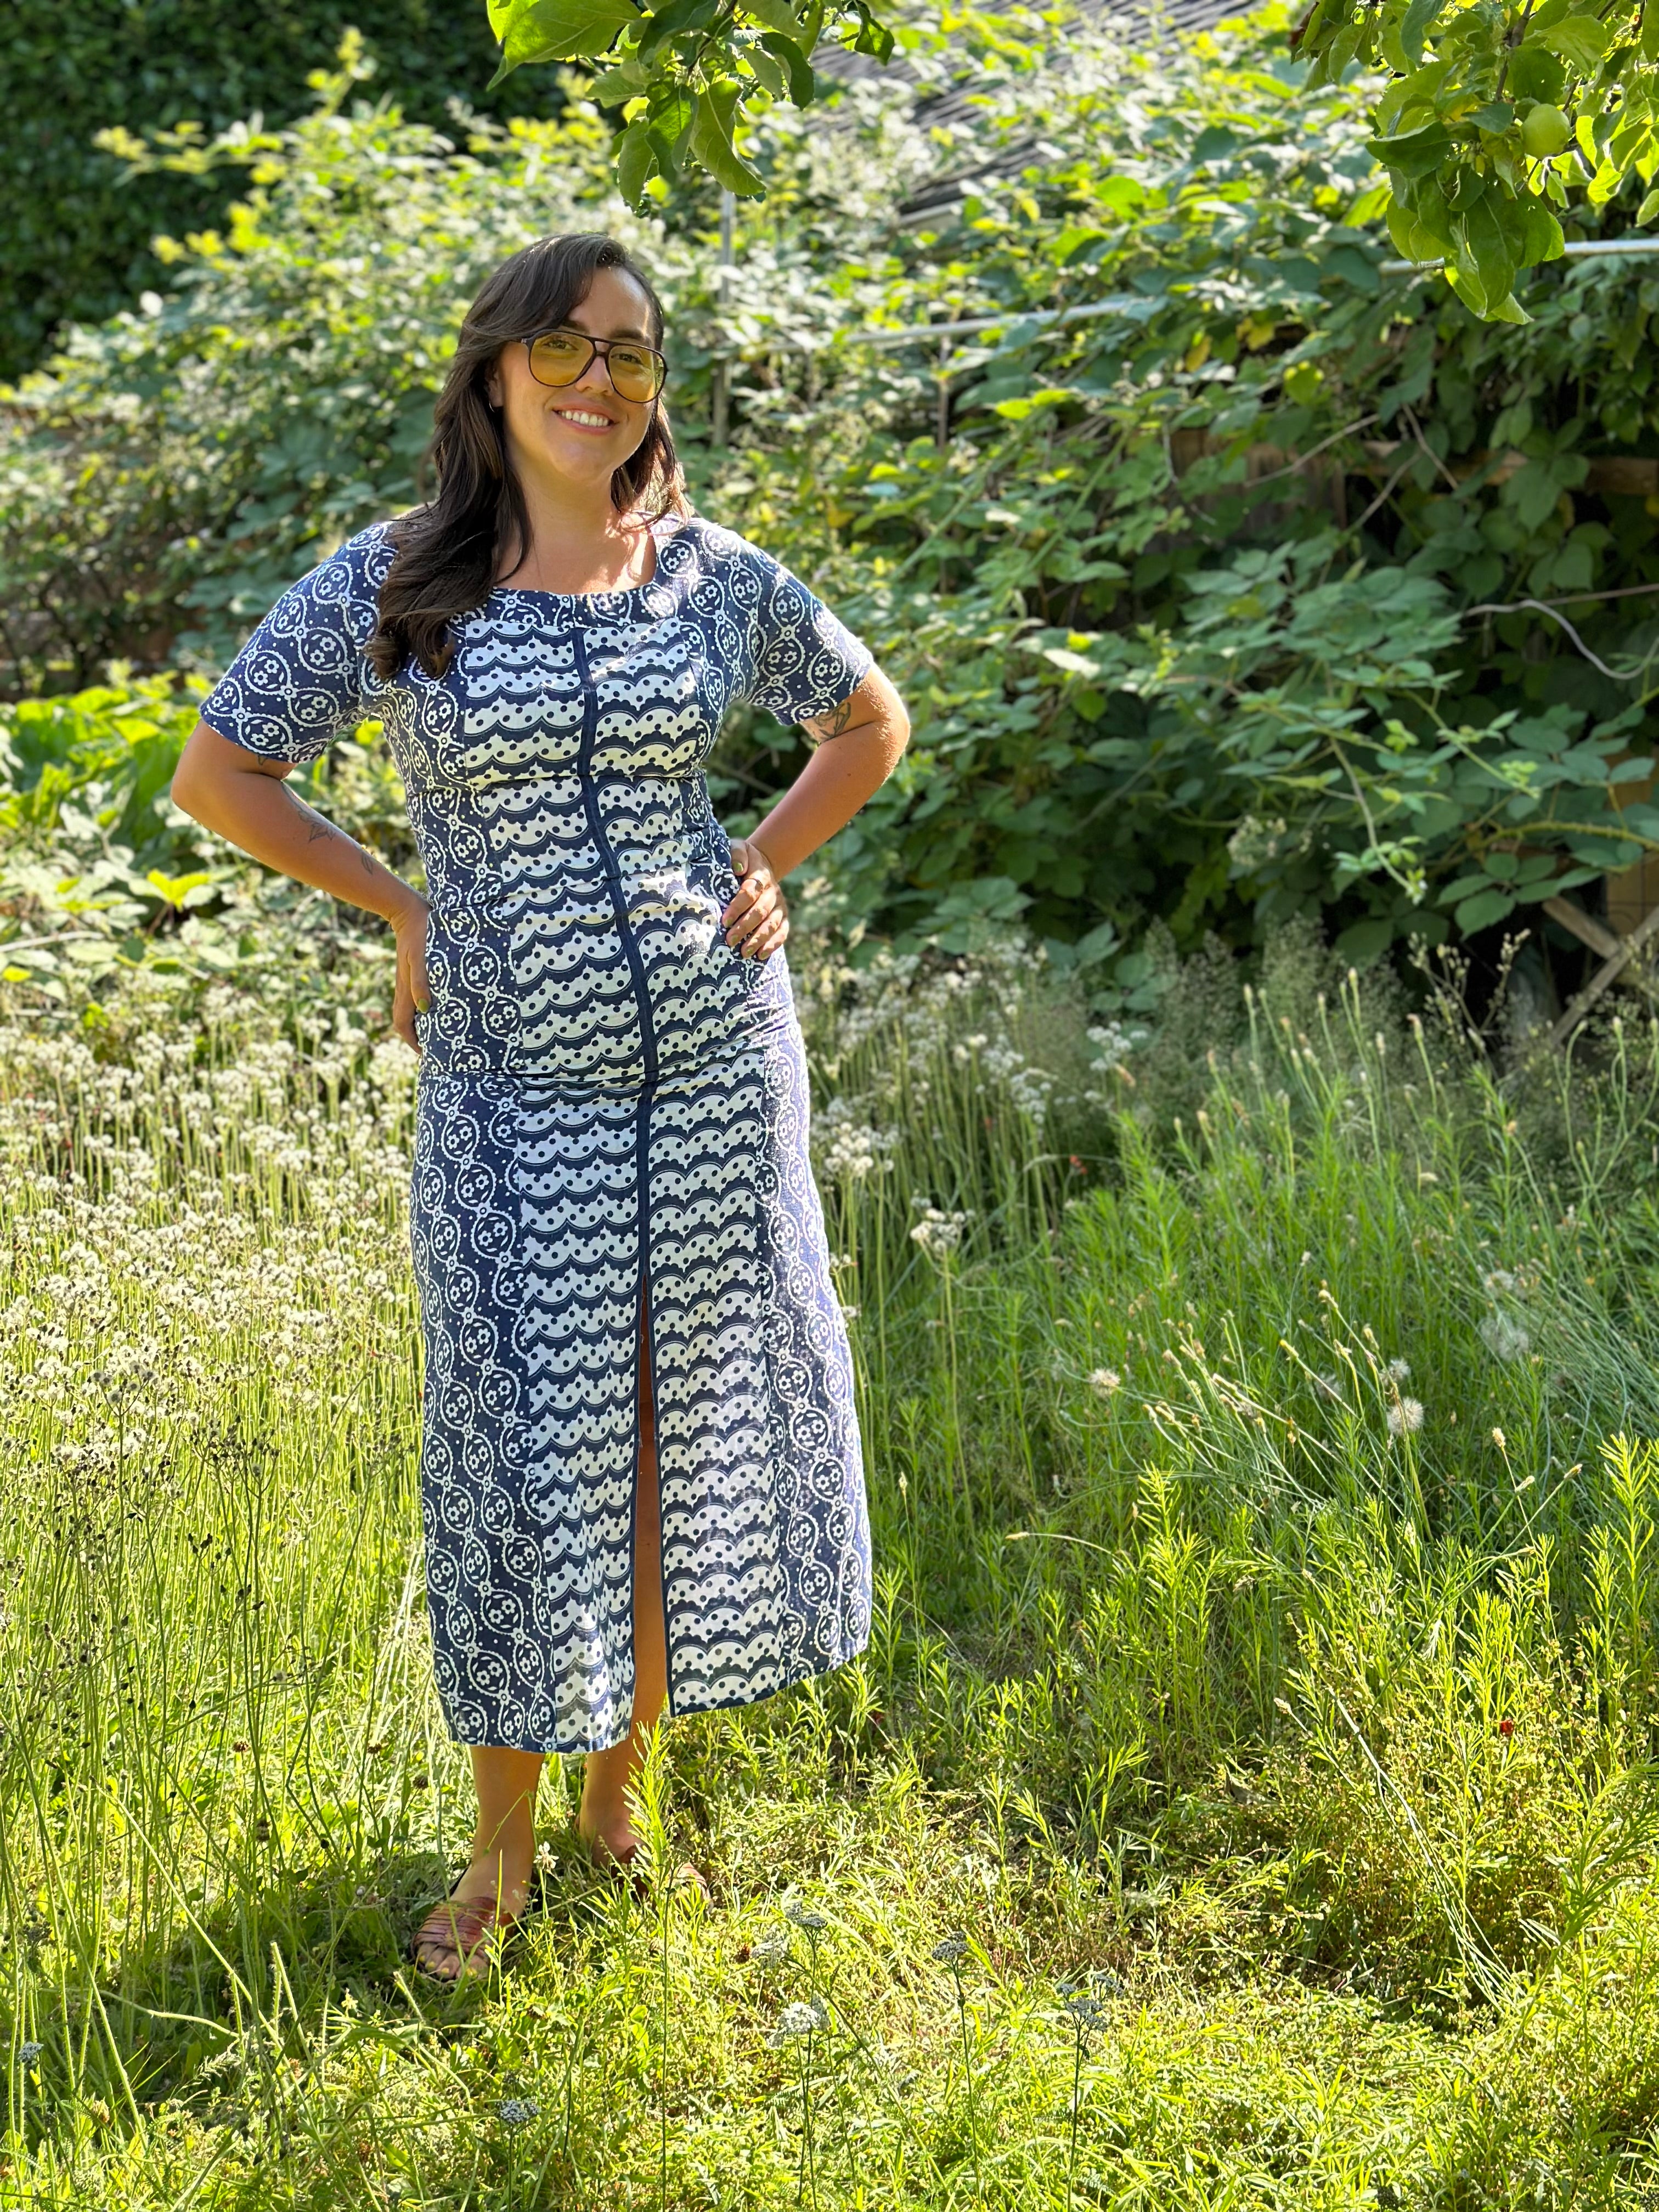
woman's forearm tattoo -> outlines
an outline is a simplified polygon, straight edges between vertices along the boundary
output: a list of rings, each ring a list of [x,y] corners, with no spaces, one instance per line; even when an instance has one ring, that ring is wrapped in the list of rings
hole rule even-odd
[[[372,878],[380,872],[380,864],[375,856],[304,802],[295,799],[295,803],[309,822],[307,841],[308,845],[323,840],[343,839],[356,853],[364,873]]]

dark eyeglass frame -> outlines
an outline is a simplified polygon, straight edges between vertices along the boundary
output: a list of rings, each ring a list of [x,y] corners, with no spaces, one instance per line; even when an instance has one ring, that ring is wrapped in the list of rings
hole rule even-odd
[[[660,396],[669,371],[665,354],[644,342],[629,338],[598,338],[567,325],[549,325],[524,338],[531,375],[545,388],[563,389],[579,380],[597,355],[605,360],[608,378],[617,397],[635,404],[648,404]],[[623,346],[647,356],[657,364],[656,386],[645,400],[635,400],[619,390],[608,357],[613,345]],[[538,375],[534,366],[534,349],[540,338],[557,335],[580,339],[589,350],[568,379],[554,383]]]

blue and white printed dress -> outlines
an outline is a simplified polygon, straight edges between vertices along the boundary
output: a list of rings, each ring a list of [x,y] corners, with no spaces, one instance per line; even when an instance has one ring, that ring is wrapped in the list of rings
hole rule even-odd
[[[364,657],[392,550],[383,523],[361,532],[283,595],[201,708],[204,721],[261,757],[307,763],[369,716],[381,720],[403,778],[431,902],[410,1230],[426,1351],[421,1479],[428,1607],[439,1697],[458,1741],[563,1753],[606,1747],[628,1735],[633,1692],[632,1586],[641,1306],[647,1298],[672,1713],[743,1705],[848,1661],[870,1633],[871,1540],[847,1326],[831,1283],[823,1209],[808,1160],[808,1072],[785,953],[746,959],[725,942],[721,911],[737,890],[727,836],[714,817],[704,769],[726,710],[743,699],[793,723],[844,702],[872,666],[870,652],[786,568],[738,534],[673,514],[656,525],[657,570],[646,586],[582,596],[500,586],[456,626],[457,652],[440,679],[411,665],[386,683]]]

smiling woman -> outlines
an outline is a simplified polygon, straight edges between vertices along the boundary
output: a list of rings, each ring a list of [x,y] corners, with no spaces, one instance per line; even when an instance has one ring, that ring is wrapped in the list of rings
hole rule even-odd
[[[783,945],[789,924],[778,880],[843,825],[891,771],[908,737],[905,711],[866,650],[797,578],[754,544],[690,514],[663,404],[662,313],[647,280],[611,240],[587,235],[542,241],[496,270],[470,310],[435,415],[434,500],[352,539],[282,598],[204,703],[173,787],[179,804],[260,860],[386,915],[399,946],[394,1026],[422,1055],[410,1221],[427,1353],[422,1466],[428,1606],[438,1689],[453,1735],[471,1747],[481,1810],[471,1863],[416,1938],[420,1963],[443,1977],[480,1971],[526,1905],[539,1765],[546,1752],[587,1753],[578,1825],[597,1861],[625,1870],[638,1850],[625,1799],[660,1715],[744,1704],[851,1658],[869,1638],[872,1559],[850,1355],[808,1157],[808,1075]],[[368,715],[382,721],[401,770],[428,882],[423,898],[283,789],[281,779]],[[752,836],[732,842],[714,817],[704,769],[725,712],[744,698],[826,740]]]

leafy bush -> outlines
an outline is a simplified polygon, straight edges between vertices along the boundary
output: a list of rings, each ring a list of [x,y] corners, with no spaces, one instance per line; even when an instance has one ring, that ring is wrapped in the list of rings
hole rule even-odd
[[[1360,86],[1307,94],[1273,9],[1249,27],[1157,58],[1128,51],[1108,28],[1048,35],[1020,16],[963,33],[982,72],[972,121],[927,135],[890,87],[844,94],[833,131],[775,110],[755,142],[770,197],[739,224],[738,280],[723,295],[711,202],[637,220],[607,196],[607,129],[577,94],[561,121],[478,129],[459,154],[385,105],[345,111],[348,71],[336,72],[315,117],[251,145],[250,191],[224,240],[179,249],[170,297],[88,331],[15,395],[0,495],[7,647],[18,685],[87,683],[116,653],[144,665],[216,666],[284,582],[362,523],[408,502],[431,391],[477,274],[539,230],[598,221],[624,234],[662,275],[675,357],[670,393],[701,502],[801,568],[862,628],[910,697],[917,735],[898,771],[824,858],[844,921],[959,949],[1020,922],[1121,992],[1151,988],[1148,926],[1166,924],[1177,947],[1259,942],[1297,913],[1327,915],[1347,957],[1536,918],[1539,903],[1659,846],[1641,728],[1659,636],[1655,356],[1659,282],[1636,263],[1565,264],[1537,276],[1526,327],[1495,332],[1431,277],[1389,277]],[[739,725],[717,759],[716,799],[746,811],[799,757],[780,732]],[[719,360],[732,399],[731,444],[710,444],[710,368]],[[999,327],[921,344],[915,325],[990,317]]]
[[[311,0],[273,0],[257,8],[214,0],[90,0],[71,9],[14,6],[0,22],[0,76],[7,93],[7,130],[0,143],[0,191],[8,216],[0,236],[0,374],[16,374],[37,360],[43,340],[62,321],[106,317],[161,277],[149,247],[153,233],[203,228],[221,220],[227,195],[220,176],[158,173],[135,185],[124,179],[120,160],[94,142],[111,125],[133,131],[258,110],[276,123],[307,108],[308,70],[339,35],[340,9]],[[546,112],[560,96],[551,78],[526,79],[507,96],[488,94],[494,46],[482,6],[447,7],[429,0],[353,0],[349,16],[379,56],[383,73],[414,120],[441,125],[447,99],[458,96],[488,112]]]

